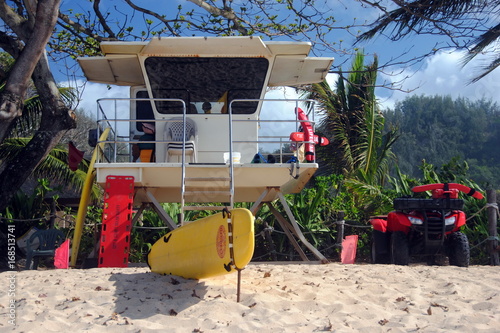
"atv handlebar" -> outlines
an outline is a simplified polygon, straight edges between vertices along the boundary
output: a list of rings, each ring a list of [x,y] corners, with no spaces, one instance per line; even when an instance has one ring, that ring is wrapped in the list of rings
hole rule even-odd
[[[482,199],[485,197],[481,193],[464,185],[455,183],[441,183],[437,184],[432,184],[417,186],[411,189],[416,193],[420,192],[429,191],[433,191],[433,197],[440,198],[445,197],[447,194],[453,196],[453,194],[457,192],[457,190],[464,193],[477,199]]]

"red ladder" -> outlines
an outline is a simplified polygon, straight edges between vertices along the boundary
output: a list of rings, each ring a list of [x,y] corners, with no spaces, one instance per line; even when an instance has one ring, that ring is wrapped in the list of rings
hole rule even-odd
[[[107,176],[104,198],[103,220],[99,251],[99,256],[98,267],[128,267],[128,262],[133,202],[134,190],[134,176]]]

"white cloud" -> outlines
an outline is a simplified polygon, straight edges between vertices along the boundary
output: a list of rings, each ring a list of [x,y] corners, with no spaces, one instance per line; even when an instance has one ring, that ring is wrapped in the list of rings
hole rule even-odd
[[[379,90],[379,99],[384,108],[393,107],[396,101],[401,101],[411,94],[435,96],[433,95],[449,95],[454,98],[463,97],[473,100],[477,100],[482,98],[486,98],[500,103],[500,95],[497,93],[500,88],[500,71],[498,70],[491,73],[476,83],[470,84],[470,81],[481,72],[481,67],[487,59],[483,58],[479,58],[475,59],[465,66],[462,66],[463,53],[458,52],[441,52],[427,59],[420,70],[417,71],[409,69],[396,69],[392,72],[397,73],[393,76],[381,75],[383,79],[394,82],[404,79],[403,89],[412,90],[409,94],[401,91],[392,91],[389,95],[387,91]]]
[[[78,80],[76,81],[67,81],[59,82],[60,86],[72,87],[78,90],[79,99],[77,107],[78,109],[82,109],[89,114],[95,117],[97,110],[97,100],[103,98],[129,98],[129,87],[115,86],[107,86],[109,85],[90,82],[86,82],[82,80]]]
[[[97,100],[103,98],[128,98],[130,89],[129,87],[115,86],[109,86],[102,84],[88,82],[86,85],[81,98],[80,107],[86,110],[91,110],[91,112],[96,112],[97,108]]]
[[[72,87],[78,90],[79,100],[75,108],[84,110],[84,112],[94,118],[103,119],[102,115],[97,116],[98,106],[97,99],[113,99],[128,98],[130,89],[129,87],[117,86],[109,86],[105,84],[101,84],[90,82],[86,82],[82,80],[75,81],[58,82],[60,85]],[[106,114],[107,119],[122,119],[129,118],[129,106],[128,101],[102,101],[100,104],[101,108]],[[117,127],[119,135],[128,135],[128,124],[121,122]],[[120,114],[114,114],[115,111]]]

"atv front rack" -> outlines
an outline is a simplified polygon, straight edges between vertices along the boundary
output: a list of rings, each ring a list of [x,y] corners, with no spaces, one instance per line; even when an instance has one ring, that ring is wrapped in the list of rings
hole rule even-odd
[[[395,210],[405,211],[406,210],[462,210],[464,203],[462,199],[438,198],[427,199],[421,198],[395,198],[393,202]]]

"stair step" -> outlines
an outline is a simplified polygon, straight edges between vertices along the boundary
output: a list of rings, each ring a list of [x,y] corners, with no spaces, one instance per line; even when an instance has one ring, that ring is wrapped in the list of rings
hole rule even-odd
[[[225,206],[184,206],[183,209],[184,211],[205,210],[222,210],[227,207]]]
[[[213,205],[232,201],[234,194],[231,190],[231,182],[235,181],[230,176],[230,172],[220,174],[214,177],[192,174],[192,176],[184,175],[182,182],[183,186],[181,214],[181,219],[184,219],[184,215],[186,211],[221,211],[226,208],[232,209],[232,206],[227,206]],[[216,197],[225,199],[218,203],[208,201],[204,199],[210,198],[212,199]],[[182,221],[182,223],[189,223],[189,221]]]
[[[228,181],[231,179],[228,177],[185,177],[185,181]]]
[[[184,194],[185,196],[189,195],[202,194],[228,194],[228,195],[232,192],[228,191],[185,191]]]

